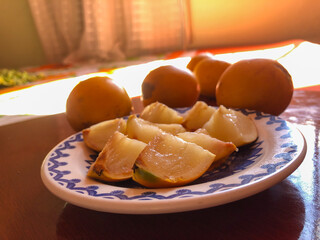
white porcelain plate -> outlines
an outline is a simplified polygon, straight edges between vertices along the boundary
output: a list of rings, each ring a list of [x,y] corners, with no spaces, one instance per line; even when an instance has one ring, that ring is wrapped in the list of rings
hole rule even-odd
[[[227,162],[217,170],[205,173],[202,177],[190,184],[182,187],[162,189],[148,189],[143,187],[131,180],[119,183],[105,184],[91,179],[86,176],[89,167],[95,160],[97,153],[91,150],[84,145],[81,132],[75,134],[63,141],[51,150],[45,158],[41,168],[41,176],[45,185],[53,194],[70,203],[78,206],[98,211],[133,214],[148,214],[178,212],[207,208],[238,200],[252,195],[262,191],[281,181],[291,174],[303,161],[306,151],[305,140],[301,133],[290,124],[281,118],[266,114],[262,114],[254,111],[240,110],[245,114],[253,118],[258,129],[259,136],[257,140],[249,146],[243,147],[236,153],[230,156]],[[182,112],[187,109],[178,109]]]

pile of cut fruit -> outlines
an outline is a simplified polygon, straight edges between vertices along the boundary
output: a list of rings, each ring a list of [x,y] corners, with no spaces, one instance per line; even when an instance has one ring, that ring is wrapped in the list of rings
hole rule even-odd
[[[202,176],[205,172],[215,169],[225,162],[229,155],[238,150],[238,148],[257,140],[258,134],[254,121],[249,117],[238,111],[226,108],[222,105],[217,108],[212,107],[201,101],[197,101],[193,106],[183,113],[160,102],[155,102],[147,105],[139,116],[133,114],[126,118],[118,118],[101,122],[82,130],[84,142],[87,147],[99,152],[97,159],[91,166],[87,174],[90,177],[105,182],[114,182],[132,179],[143,186],[151,188],[158,188],[182,186],[191,182]]]

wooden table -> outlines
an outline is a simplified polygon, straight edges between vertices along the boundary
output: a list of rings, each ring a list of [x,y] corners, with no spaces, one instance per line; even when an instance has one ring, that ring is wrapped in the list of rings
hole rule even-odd
[[[295,124],[305,135],[308,148],[306,158],[300,167],[288,178],[267,190],[248,198],[217,207],[189,212],[157,215],[126,215],[98,212],[81,208],[65,202],[49,192],[42,183],[40,176],[40,170],[41,164],[47,153],[59,142],[75,132],[68,125],[64,114],[48,116],[0,127],[0,239],[140,239],[275,239],[319,239],[320,233],[320,166],[319,162],[320,100],[320,91],[308,91],[295,91],[292,102],[286,111],[281,116],[285,119]]]

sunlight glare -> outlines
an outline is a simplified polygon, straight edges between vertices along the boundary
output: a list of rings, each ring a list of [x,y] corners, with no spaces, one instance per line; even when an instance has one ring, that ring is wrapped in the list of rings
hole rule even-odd
[[[215,59],[226,61],[230,63],[234,63],[240,60],[244,59],[263,58],[267,58],[276,60],[284,56],[288,52],[293,50],[295,46],[294,44],[290,44],[284,46],[272,48],[257,50],[231,53],[219,54],[215,55]]]
[[[46,83],[33,86],[20,90],[2,94],[0,96],[0,115],[44,115],[60,113],[65,111],[65,106],[66,100],[69,94],[75,85],[82,80],[86,76],[82,76],[73,78],[63,79]]]
[[[316,85],[320,84],[320,70],[319,66],[320,58],[320,47],[318,44],[314,44],[309,42],[303,42],[296,48],[285,57],[278,60],[288,71],[291,75],[293,80],[294,88],[298,88]]]
[[[150,71],[158,67],[165,65],[173,65],[178,68],[185,69],[187,65],[190,60],[190,57],[183,57],[181,58],[166,60],[158,60],[147,63],[136,65],[126,67],[117,69],[114,70],[110,76],[117,84],[125,88],[127,92],[130,97],[141,96],[141,86],[144,79]]]
[[[141,85],[144,79],[151,70],[164,65],[173,65],[184,70],[192,57],[183,55],[181,57],[167,60],[157,60],[115,69],[107,72],[93,73],[71,78],[67,78],[37,85],[16,91],[0,94],[0,115],[45,115],[65,112],[66,101],[70,93],[77,83],[89,77],[96,76],[107,76],[113,79],[117,85],[125,88],[130,97],[141,96]],[[320,45],[304,42],[296,47],[293,43],[285,46],[259,50],[220,54],[215,55],[216,59],[233,63],[242,59],[261,58],[268,58],[278,60],[289,72],[293,79],[295,88],[319,84],[320,74],[320,70],[317,65],[320,60]]]

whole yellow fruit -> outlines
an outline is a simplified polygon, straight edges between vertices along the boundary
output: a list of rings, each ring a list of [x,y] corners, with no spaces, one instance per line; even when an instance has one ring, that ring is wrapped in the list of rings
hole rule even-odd
[[[223,105],[230,108],[243,108],[255,110],[275,115],[279,115],[286,109],[290,102],[293,94],[293,85],[291,76],[285,68],[277,61],[269,59],[251,59],[249,60],[242,60],[231,65],[222,75],[216,87],[216,99],[218,105]]]
[[[187,67],[190,71],[194,71],[195,68],[197,64],[201,61],[205,59],[209,59],[214,57],[213,56],[211,53],[200,53],[200,54],[193,56],[189,62],[187,66]]]
[[[142,94],[144,107],[152,103],[157,101],[166,105],[173,108],[182,107],[188,107],[193,105],[197,101],[199,94],[199,89],[197,81],[195,77],[192,72],[187,69],[186,70],[180,69],[171,65],[166,65],[157,68],[151,71],[145,78],[142,84]]]
[[[216,96],[216,86],[222,74],[231,64],[227,62],[210,58],[201,61],[195,66],[194,73],[199,84],[200,88],[200,95],[205,96],[211,98],[215,98]]]
[[[125,90],[114,83],[113,80],[107,77],[94,77],[82,81],[74,87],[68,97],[66,105],[66,113],[67,119],[74,130],[79,131],[92,125],[103,121],[125,116],[130,114],[132,107],[131,100]]]

